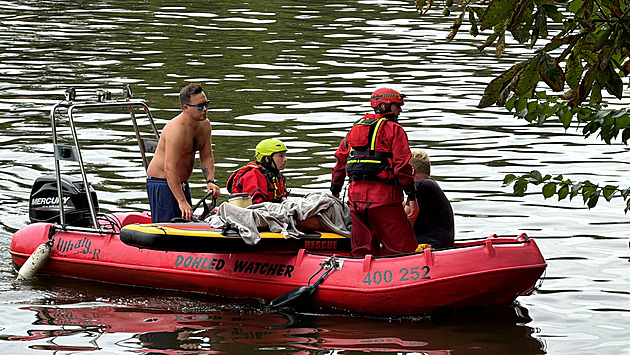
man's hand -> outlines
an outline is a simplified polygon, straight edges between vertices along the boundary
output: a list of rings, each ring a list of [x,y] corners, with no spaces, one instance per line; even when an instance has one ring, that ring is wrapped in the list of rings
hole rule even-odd
[[[207,191],[213,193],[213,198],[217,198],[220,194],[220,190],[219,186],[212,182],[208,182],[207,185]]]
[[[178,203],[180,211],[182,212],[182,218],[183,218],[188,221],[191,221],[193,212],[192,207],[186,200],[183,200]]]
[[[415,225],[415,222],[419,214],[419,208],[416,200],[411,200],[413,201],[409,201],[409,207],[408,209],[406,208],[407,217],[410,222],[413,225],[411,226]]]

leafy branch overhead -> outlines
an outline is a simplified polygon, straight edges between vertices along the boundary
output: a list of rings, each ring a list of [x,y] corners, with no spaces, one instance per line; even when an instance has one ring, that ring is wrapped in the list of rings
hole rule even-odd
[[[630,6],[619,0],[574,0],[567,3],[550,0],[498,0],[484,1],[462,0],[460,14],[456,19],[447,38],[449,42],[454,39],[467,15],[471,34],[476,37],[480,30],[493,30],[477,49],[482,50],[494,44],[496,55],[500,57],[505,49],[505,37],[508,32],[517,42],[533,49],[540,38],[546,41],[545,45],[537,49],[533,57],[516,64],[495,79],[488,85],[478,107],[487,107],[496,103],[501,107],[510,93],[523,97],[532,98],[539,82],[543,81],[554,92],[566,91],[562,97],[573,107],[582,104],[588,99],[596,103],[602,103],[602,89],[620,100],[623,95],[623,82],[621,77],[630,74]],[[429,10],[434,4],[434,0],[416,0],[416,7],[422,12]],[[555,23],[555,34],[551,37],[549,27]],[[445,7],[453,1],[445,0]],[[559,63],[564,63],[564,70]]]
[[[627,79],[630,72],[630,3],[626,0],[463,0],[457,5],[453,1],[415,0],[416,6],[421,15],[437,5],[443,6],[443,14],[448,16],[454,11],[455,20],[445,41],[451,42],[467,22],[469,33],[475,37],[481,34],[488,37],[477,48],[481,51],[494,45],[496,57],[501,57],[506,47],[506,35],[510,35],[515,41],[531,50],[530,54],[496,77],[487,85],[478,106],[483,108],[495,105],[505,107],[516,116],[541,126],[554,116],[567,129],[573,124],[581,126],[584,137],[596,135],[608,144],[619,137],[626,146],[630,137],[630,110],[626,108],[616,109],[606,109],[610,100],[621,100],[630,84]],[[597,188],[591,193],[589,182],[574,185],[589,196],[585,201],[590,208],[597,203]],[[530,172],[515,180],[515,193],[519,193],[522,187],[534,182]],[[629,202],[627,190],[614,190],[610,197],[616,192]],[[560,189],[553,192],[560,197],[565,190]],[[552,187],[548,187],[542,193],[547,197]]]
[[[512,174],[505,175],[503,182],[504,186],[514,184],[514,193],[518,196],[524,196],[527,190],[528,184],[543,185],[542,192],[545,198],[549,198],[557,194],[559,201],[568,197],[570,201],[576,196],[581,195],[584,203],[590,208],[594,207],[602,195],[609,203],[616,193],[620,195],[626,200],[625,212],[630,211],[630,188],[621,189],[617,186],[609,185],[602,187],[589,181],[577,182],[573,182],[569,179],[565,179],[561,174],[554,177],[548,174],[543,176],[538,170],[533,170],[529,173],[518,177]]]

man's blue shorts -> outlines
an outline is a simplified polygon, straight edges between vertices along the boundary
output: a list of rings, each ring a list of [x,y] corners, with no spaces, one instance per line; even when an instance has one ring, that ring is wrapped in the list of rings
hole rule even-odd
[[[181,218],[182,216],[178,203],[171,191],[169,187],[166,179],[162,179],[150,177],[147,178],[146,185],[150,207],[152,223],[168,222],[173,218]],[[188,203],[192,205],[192,202],[190,188],[187,181],[182,184],[182,189]]]

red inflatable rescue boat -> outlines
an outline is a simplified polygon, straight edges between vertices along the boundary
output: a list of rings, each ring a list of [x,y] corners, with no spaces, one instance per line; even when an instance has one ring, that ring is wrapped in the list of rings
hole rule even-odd
[[[41,269],[39,273],[119,284],[208,293],[221,296],[257,298],[271,300],[301,286],[311,285],[328,270],[329,272],[307,301],[315,306],[336,308],[370,314],[393,315],[410,315],[426,313],[441,308],[456,308],[494,304],[509,304],[519,296],[532,290],[547,265],[535,243],[524,234],[517,237],[498,237],[494,235],[484,239],[457,243],[454,248],[387,257],[350,258],[347,252],[310,251],[302,248],[293,252],[248,251],[245,242],[240,250],[216,252],[193,252],[154,250],[127,245],[121,241],[118,225],[107,233],[83,230],[58,230],[59,226],[49,223],[35,223],[21,229],[13,237],[10,250],[15,265],[18,269],[40,244],[47,242],[54,235],[52,253]],[[151,223],[146,214],[116,214],[111,215],[124,226],[136,223]]]
[[[518,296],[531,292],[547,266],[535,242],[524,234],[514,237],[491,236],[476,240],[458,241],[453,248],[386,257],[350,257],[348,238],[328,232],[310,233],[299,239],[287,239],[278,233],[261,232],[262,241],[254,246],[248,245],[237,235],[209,227],[206,222],[152,224],[147,213],[99,213],[96,195],[87,180],[74,123],[74,111],[104,108],[122,108],[130,113],[145,168],[147,164],[146,153],[151,152],[159,136],[149,110],[143,102],[131,99],[131,89],[125,87],[125,100],[109,101],[100,97],[98,102],[75,102],[73,90],[68,90],[66,99],[51,109],[56,174],[36,179],[31,195],[29,214],[32,223],[16,232],[11,241],[10,252],[15,268],[25,273],[30,272],[117,284],[205,293],[229,297],[274,300],[276,306],[299,299],[310,306],[334,308],[369,314],[388,315],[416,315],[444,308],[456,308],[494,304],[511,304]],[[66,109],[75,145],[57,144],[55,113],[60,109]],[[140,107],[153,128],[153,140],[141,137],[134,110]],[[81,171],[81,179],[62,175],[59,166],[64,159],[77,162]]]

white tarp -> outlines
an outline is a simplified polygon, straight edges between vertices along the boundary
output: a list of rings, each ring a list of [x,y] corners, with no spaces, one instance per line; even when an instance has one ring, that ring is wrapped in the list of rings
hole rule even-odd
[[[286,238],[299,238],[305,234],[296,228],[296,222],[316,217],[326,230],[345,236],[350,237],[351,220],[348,207],[340,200],[326,193],[312,193],[302,197],[291,197],[280,203],[274,203],[266,202],[243,208],[226,203],[222,203],[218,208],[218,213],[210,217],[209,223],[214,228],[223,228],[227,222],[233,227],[238,229],[239,233],[246,243],[252,245],[257,244],[261,237],[258,230],[259,226],[267,226],[271,232],[281,233]]]

